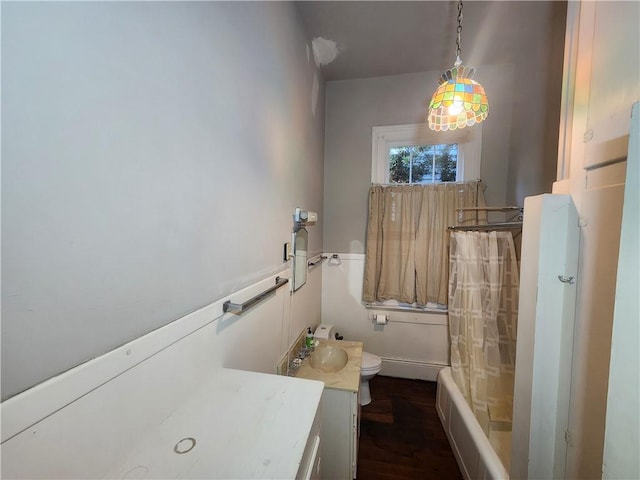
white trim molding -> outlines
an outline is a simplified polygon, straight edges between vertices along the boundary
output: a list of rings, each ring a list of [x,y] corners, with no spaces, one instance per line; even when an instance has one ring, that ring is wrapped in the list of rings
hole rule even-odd
[[[568,2],[567,8],[566,32],[565,36],[564,69],[565,74],[563,78],[560,121],[560,130],[558,151],[557,172],[557,181],[568,179],[570,176],[570,165],[573,124],[574,102],[576,82],[578,51],[578,43],[580,11],[581,2]]]

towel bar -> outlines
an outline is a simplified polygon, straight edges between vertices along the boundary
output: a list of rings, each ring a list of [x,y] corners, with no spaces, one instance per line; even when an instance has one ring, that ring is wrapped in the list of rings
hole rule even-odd
[[[290,281],[286,278],[276,277],[275,284],[264,291],[245,302],[240,304],[229,301],[224,302],[223,307],[223,313],[228,313],[240,314],[242,313],[263,300],[273,292]]]
[[[318,265],[319,264],[323,261],[327,259],[327,257],[322,255],[315,261],[309,261],[308,264],[309,267]]]

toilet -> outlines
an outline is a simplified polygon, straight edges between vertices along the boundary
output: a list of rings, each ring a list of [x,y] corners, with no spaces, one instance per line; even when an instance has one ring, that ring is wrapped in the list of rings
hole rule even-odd
[[[359,404],[363,406],[371,403],[371,396],[369,382],[373,377],[381,371],[381,358],[374,354],[363,351],[362,354],[362,363],[360,377],[360,385]],[[333,325],[327,324],[321,324],[315,329],[314,338],[321,339],[327,339],[334,340],[336,335],[335,328]]]

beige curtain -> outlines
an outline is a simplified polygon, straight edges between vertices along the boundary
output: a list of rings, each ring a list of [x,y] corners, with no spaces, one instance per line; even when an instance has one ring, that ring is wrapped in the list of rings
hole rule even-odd
[[[459,215],[457,208],[479,206],[485,206],[481,186],[478,182],[467,183],[449,183],[425,185],[372,186],[369,195],[369,213],[367,229],[363,300],[367,302],[383,301],[393,299],[400,302],[424,304],[431,302],[446,304],[448,295],[448,226],[467,222],[483,215],[469,212]]]
[[[517,262],[512,234],[508,232],[455,232],[451,234],[450,255],[449,300],[448,310],[451,342],[451,360],[453,377],[485,432],[509,429],[512,420],[519,278]]]

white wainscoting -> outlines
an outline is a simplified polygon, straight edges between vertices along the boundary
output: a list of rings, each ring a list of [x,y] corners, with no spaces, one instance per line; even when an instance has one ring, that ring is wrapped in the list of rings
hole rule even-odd
[[[312,456],[306,456],[319,431],[318,409],[323,387],[320,382],[263,374],[274,373],[280,350],[281,328],[289,329],[282,312],[291,299],[288,287],[283,286],[241,315],[223,313],[223,299],[8,399],[0,407],[2,434],[2,478],[235,478],[302,478],[305,462],[312,464]],[[244,302],[274,285],[274,275],[231,295],[227,299],[237,303]],[[184,457],[171,454],[187,439],[194,445],[199,444],[192,454]]]
[[[307,316],[319,319],[319,313],[313,310],[319,302],[320,272],[310,272],[310,282],[292,296],[288,284],[277,290],[265,300],[240,316],[229,313],[223,314],[222,307],[225,300],[241,303],[260,293],[274,284],[275,275],[254,284],[198,310],[144,336],[59,375],[3,402],[0,406],[2,442],[114,378],[181,341],[182,353],[172,367],[184,371],[180,379],[185,385],[182,389],[192,388],[221,368],[232,368],[264,373],[275,373],[278,362],[290,346],[289,338],[296,338],[302,327],[298,324],[301,320],[290,321],[290,312],[308,306]],[[282,277],[289,277],[290,269],[278,273]]]
[[[367,309],[361,302],[365,254],[336,253],[340,260],[339,266],[332,261],[323,262],[322,283],[322,322],[334,325],[339,333],[347,340],[356,340],[364,342],[364,349],[381,357],[383,361],[381,375],[436,381],[438,372],[450,362],[448,328],[448,318],[446,313],[416,312]],[[389,322],[385,325],[377,325],[374,319],[376,313],[389,315]],[[330,260],[334,253],[326,253]]]

